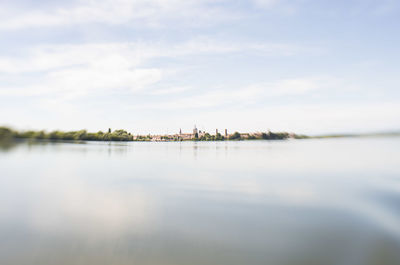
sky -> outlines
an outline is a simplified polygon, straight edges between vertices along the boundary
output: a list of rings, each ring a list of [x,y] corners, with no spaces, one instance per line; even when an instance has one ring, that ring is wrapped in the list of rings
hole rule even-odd
[[[134,134],[165,133],[190,132],[195,125],[200,129],[212,132],[227,128],[229,132],[282,131],[309,134],[348,133],[390,131],[400,131],[400,1],[393,0],[135,0],[1,0],[0,5],[0,124],[18,129],[74,130],[85,129],[92,131],[115,129],[126,129]]]

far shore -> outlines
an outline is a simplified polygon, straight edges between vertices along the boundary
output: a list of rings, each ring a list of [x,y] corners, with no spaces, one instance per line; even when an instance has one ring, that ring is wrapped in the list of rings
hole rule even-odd
[[[101,131],[94,133],[88,132],[85,130],[62,132],[64,131],[57,131],[47,132],[43,130],[39,131],[17,131],[7,127],[0,127],[0,140],[3,141],[20,139],[35,140],[68,141],[119,141],[131,142],[135,141],[140,142],[169,142],[192,141],[229,141],[252,140],[276,140],[299,139],[317,139],[340,138],[363,137],[400,136],[400,132],[367,133],[365,134],[333,134],[310,136],[284,132],[275,132],[269,131],[265,132],[243,133],[235,132],[229,135],[226,130],[224,135],[220,134],[217,129],[214,135],[204,131],[195,131],[192,133],[182,133],[163,135],[135,135],[125,130],[114,130],[108,129],[107,133]]]

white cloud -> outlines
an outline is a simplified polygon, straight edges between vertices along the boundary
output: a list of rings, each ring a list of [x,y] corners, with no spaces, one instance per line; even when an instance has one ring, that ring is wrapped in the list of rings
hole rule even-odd
[[[222,1],[200,0],[95,0],[79,0],[75,5],[69,6],[63,6],[46,10],[25,10],[12,13],[8,16],[3,15],[3,18],[0,23],[0,29],[5,30],[13,30],[27,28],[59,26],[64,26],[88,23],[96,23],[119,24],[127,23],[133,21],[140,22],[140,26],[149,25],[162,25],[162,21],[171,20],[183,20],[191,21],[195,16],[197,21],[209,22],[208,20],[222,20],[231,18],[235,16],[212,4],[214,4]]]
[[[128,107],[128,109],[162,109],[166,110],[183,109],[197,109],[233,105],[240,108],[262,103],[266,99],[276,98],[289,96],[310,95],[321,90],[334,88],[340,83],[339,79],[331,77],[322,77],[297,78],[278,80],[274,82],[259,83],[237,88],[223,89],[216,89],[210,92],[201,92],[200,94],[183,97],[173,100],[170,97],[166,102],[146,103]],[[349,86],[342,86],[342,89],[353,89]]]
[[[192,89],[191,87],[185,86],[179,86],[175,87],[170,87],[161,89],[157,89],[150,92],[149,93],[149,94],[154,95],[165,95],[176,94],[188,91]]]
[[[22,87],[12,88],[0,88],[0,95],[16,95],[23,96],[48,94],[53,95],[58,95],[59,100],[70,99],[102,91],[115,91],[120,89],[124,89],[133,92],[141,90],[160,81],[163,75],[163,70],[156,68],[143,68],[130,70],[126,69],[121,70],[99,69],[92,67],[78,68],[62,70],[53,72],[47,75],[44,82],[33,85],[27,85]]]
[[[130,70],[126,68],[118,70],[119,69],[101,68],[92,67],[90,68],[77,68],[69,70],[58,71],[48,75],[48,87],[57,87],[68,93],[71,97],[71,92],[75,92],[85,94],[92,90],[104,90],[102,89],[117,90],[123,88],[133,91],[140,90],[147,86],[155,83],[161,80],[162,74],[162,70],[155,68],[143,69],[145,68]]]
[[[262,55],[286,56],[290,56],[299,53],[310,52],[309,48],[300,47],[296,45],[287,44],[283,43],[247,42],[238,42],[220,41],[207,38],[197,38],[181,44],[177,45],[173,51],[178,54],[212,53],[219,53],[242,52],[254,52],[258,53]],[[316,51],[320,53],[320,50]]]
[[[208,92],[202,92],[199,94],[176,99],[175,100],[170,98],[162,102],[154,103],[150,102],[150,103],[137,104],[133,106],[127,106],[127,109],[151,109],[166,110],[203,109],[215,107],[220,107],[225,106],[231,104],[238,104],[243,105],[253,101],[259,97],[261,91],[257,88],[253,89],[249,89],[245,90],[241,89],[231,90],[219,90]]]
[[[130,66],[137,66],[141,61],[142,56],[140,45],[128,44],[112,43],[110,44],[92,44],[70,45],[42,45],[34,47],[27,51],[28,54],[19,58],[13,57],[0,57],[0,72],[5,73],[18,74],[28,72],[35,72],[53,70],[61,68],[91,65],[98,68],[111,66],[120,68]]]
[[[165,57],[172,58],[180,56],[210,54],[220,54],[236,52],[256,52],[262,55],[291,55],[301,52],[308,52],[301,47],[292,45],[271,43],[234,43],[227,41],[220,41],[207,38],[198,38],[176,44],[166,43],[151,43],[138,42],[86,44],[72,45],[42,45],[31,48],[27,51],[28,55],[19,57],[0,57],[0,73],[8,73],[15,74],[27,72],[35,72],[53,70],[57,68],[71,67],[87,65],[91,65],[97,68],[111,68],[120,69],[130,67],[136,67],[149,59]]]
[[[62,97],[74,97],[96,91],[103,90],[113,90],[124,89],[132,91],[138,91],[149,85],[154,84],[161,80],[164,71],[156,67],[143,67],[141,64],[146,56],[147,50],[142,51],[141,44],[124,44],[115,43],[111,44],[64,45],[56,46],[41,46],[32,48],[28,56],[21,58],[0,58],[0,73],[8,75],[36,74],[37,78],[32,83],[16,85],[15,88],[0,87],[0,94],[6,95],[11,94],[23,95],[56,93],[60,93]]]
[[[0,86],[0,95],[18,95],[22,96],[59,93],[59,99],[73,98],[93,92],[123,90],[134,92],[148,89],[169,76],[180,74],[177,70],[167,66],[146,66],[151,59],[168,58],[176,58],[194,55],[208,55],[215,54],[219,55],[229,53],[254,51],[264,56],[280,54],[285,55],[292,53],[298,48],[287,45],[260,43],[239,43],[235,44],[228,42],[218,41],[206,38],[197,38],[184,42],[175,44],[167,43],[145,43],[139,42],[117,43],[70,45],[42,45],[34,47],[27,51],[25,56],[15,57],[0,57],[0,72],[4,78],[26,74],[33,74],[37,77],[27,83],[18,83],[13,86]],[[174,92],[171,89],[178,89],[173,83],[170,87],[164,87],[164,92],[158,89],[158,94]],[[206,99],[210,104],[214,101],[211,96],[205,95]],[[180,66],[185,69],[188,65]]]
[[[27,57],[17,59],[9,58],[0,58],[0,71],[7,75],[36,74],[37,78],[33,81],[27,84],[18,85],[14,88],[0,87],[0,94],[25,95],[55,93],[62,93],[61,96],[75,97],[81,95],[85,95],[91,91],[100,90],[104,90],[127,89],[131,91],[136,91],[142,89],[146,86],[156,83],[161,80],[163,74],[163,70],[155,67],[138,67],[142,61],[140,49],[131,45],[121,44],[96,44],[92,45],[72,45],[50,46],[42,46],[34,48]]]

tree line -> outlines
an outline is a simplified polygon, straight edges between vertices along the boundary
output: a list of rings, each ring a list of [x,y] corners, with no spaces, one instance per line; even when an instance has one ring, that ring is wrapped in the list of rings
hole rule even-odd
[[[62,132],[64,131],[53,131],[49,132],[43,131],[34,131],[32,130],[19,132],[6,127],[0,127],[0,139],[20,139],[57,140],[98,141],[133,141],[133,135],[125,130],[116,130],[112,131],[109,128],[108,132],[103,132],[101,131],[94,133],[87,132],[86,130],[72,131]]]

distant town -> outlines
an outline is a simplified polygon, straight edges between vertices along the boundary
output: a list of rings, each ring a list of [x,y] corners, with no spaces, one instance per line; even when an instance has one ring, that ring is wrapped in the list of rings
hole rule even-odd
[[[264,132],[244,133],[234,132],[229,134],[228,129],[224,129],[222,133],[217,129],[213,132],[208,132],[204,130],[199,130],[195,125],[191,133],[184,133],[181,128],[178,133],[174,134],[160,135],[137,135],[133,136],[133,141],[212,141],[235,140],[255,140],[259,139],[272,140],[281,140],[291,138],[304,138],[307,136],[300,136],[293,133],[281,132],[270,132],[272,131]]]

